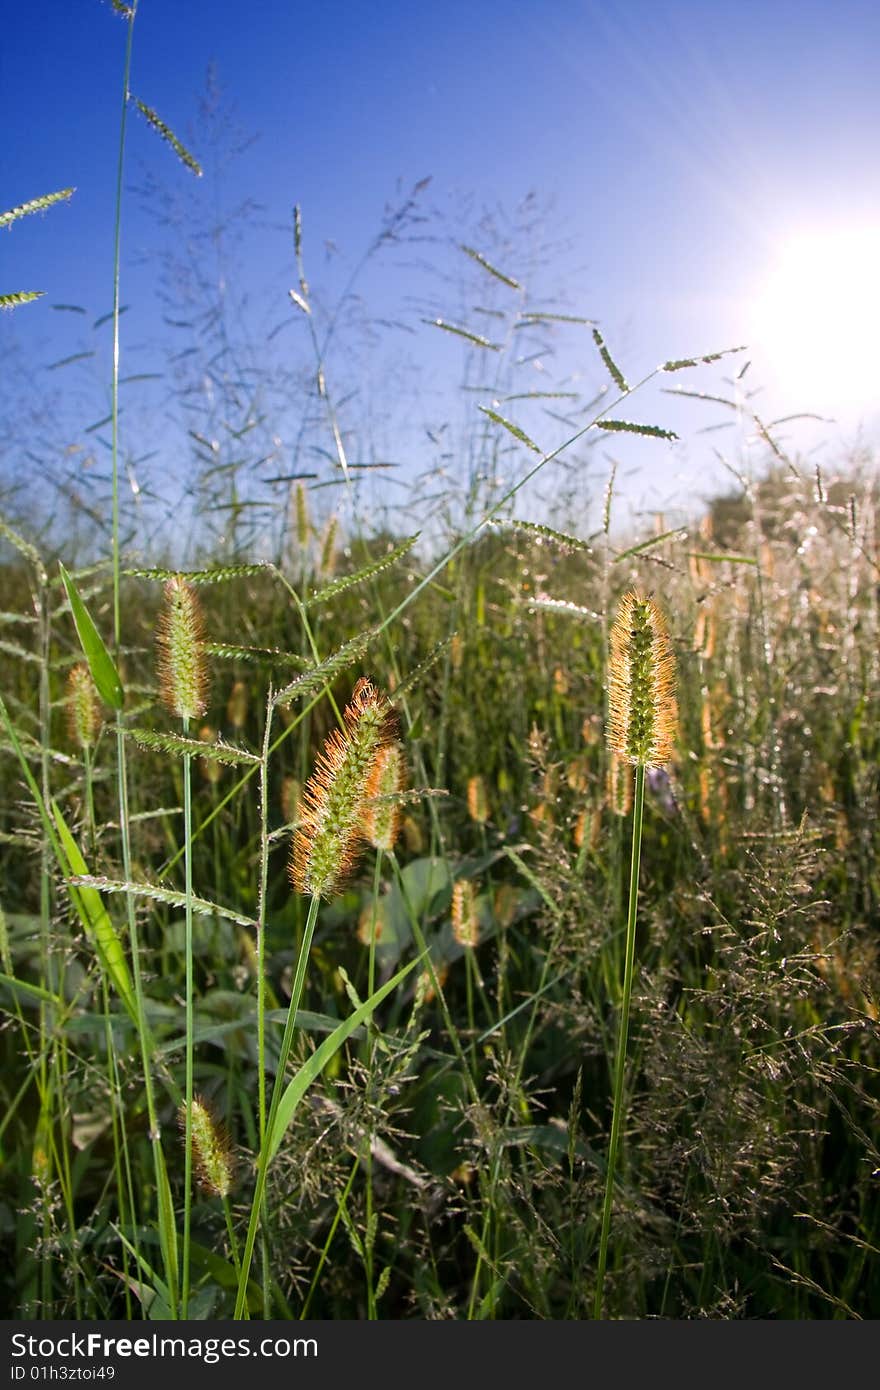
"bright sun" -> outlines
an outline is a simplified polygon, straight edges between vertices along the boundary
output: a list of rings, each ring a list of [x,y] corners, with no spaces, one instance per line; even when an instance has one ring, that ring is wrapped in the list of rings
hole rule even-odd
[[[753,345],[784,394],[798,401],[798,409],[832,414],[880,409],[880,224],[872,227],[797,234],[781,247],[777,260],[755,301]]]

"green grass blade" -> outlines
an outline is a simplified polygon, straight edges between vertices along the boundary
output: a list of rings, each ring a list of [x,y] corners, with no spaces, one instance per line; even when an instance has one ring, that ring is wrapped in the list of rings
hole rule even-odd
[[[271,1162],[301,1100],[312,1083],[355,1030],[368,1019],[375,1009],[419,963],[422,957],[418,957],[400,970],[335,1029],[315,1051],[299,1070],[284,1092],[277,1109],[273,1126],[266,1136],[267,1152],[267,1162]]]
[[[61,575],[70,605],[82,649],[87,660],[94,683],[102,699],[113,709],[122,710],[124,702],[124,692],[116,667],[85,605],[80,597],[75,584],[63,564],[59,564]]]
[[[123,947],[98,891],[92,887],[70,885],[71,896],[87,936],[97,949],[101,962],[136,1025],[138,1018],[134,989]],[[57,803],[52,800],[51,807],[62,848],[68,862],[71,874],[88,875],[87,865]]]

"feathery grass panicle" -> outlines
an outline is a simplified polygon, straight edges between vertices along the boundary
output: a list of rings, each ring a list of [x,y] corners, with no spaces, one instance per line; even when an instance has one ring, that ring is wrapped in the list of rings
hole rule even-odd
[[[397,739],[397,717],[388,699],[365,678],[359,680],[344,714],[344,729],[331,732],[316,760],[314,771],[303,790],[299,825],[294,835],[291,876],[296,891],[328,899],[334,896],[353,872],[364,840],[364,810],[382,753]]]
[[[230,1140],[227,1132],[203,1098],[194,1096],[192,1106],[192,1151],[195,1171],[200,1184],[205,1191],[222,1199],[228,1196],[234,1183],[235,1169]],[[181,1132],[185,1134],[186,1116],[186,1106],[182,1103],[179,1108],[178,1117]]]
[[[180,576],[174,576],[165,583],[163,608],[160,615],[157,640],[161,697],[169,711],[178,718],[189,720],[201,717],[207,708],[208,684],[207,665],[203,648],[203,620],[200,602],[194,588]]]
[[[67,721],[71,739],[83,749],[92,747],[96,741],[102,722],[102,716],[98,695],[88,667],[86,663],[79,663],[70,669],[67,680]]]
[[[612,753],[634,765],[646,767],[663,767],[672,759],[677,722],[675,695],[675,662],[665,620],[659,607],[653,599],[633,590],[622,597],[610,637],[609,684],[609,746]]]
[[[362,825],[363,838],[373,847],[389,853],[393,850],[400,832],[401,820],[401,804],[393,798],[405,791],[407,783],[406,769],[401,744],[395,741],[378,750],[368,775]]]

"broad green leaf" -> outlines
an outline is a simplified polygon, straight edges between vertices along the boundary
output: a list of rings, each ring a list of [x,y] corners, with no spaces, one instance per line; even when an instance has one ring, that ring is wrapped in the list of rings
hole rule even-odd
[[[94,683],[102,699],[115,710],[122,710],[124,702],[124,692],[116,667],[85,605],[79,595],[76,585],[64,566],[59,564],[61,575],[70,605],[82,649],[87,660]]]

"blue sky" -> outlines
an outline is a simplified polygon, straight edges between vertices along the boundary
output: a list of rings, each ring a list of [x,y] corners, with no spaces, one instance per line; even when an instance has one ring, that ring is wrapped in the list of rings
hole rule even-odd
[[[840,425],[792,424],[783,431],[790,447],[831,459],[858,434],[876,440],[880,411],[864,393],[848,400],[832,369],[798,377],[754,339],[769,281],[795,239],[821,232],[839,261],[850,228],[869,238],[880,228],[880,109],[876,71],[880,42],[880,7],[872,3],[771,0],[630,0],[630,4],[508,0],[300,4],[269,0],[251,8],[224,0],[141,0],[135,26],[132,89],[186,140],[194,128],[208,64],[213,63],[241,131],[257,136],[219,181],[206,153],[206,178],[193,182],[138,116],[131,116],[127,183],[143,183],[148,170],[200,217],[248,198],[260,208],[245,223],[227,272],[255,310],[251,333],[289,312],[291,205],[302,205],[312,277],[331,296],[380,225],[384,205],[424,177],[432,177],[422,205],[442,218],[447,255],[462,207],[462,239],[474,240],[475,209],[513,208],[532,191],[544,209],[552,262],[537,273],[550,294],[564,291],[570,312],[596,319],[631,381],[664,359],[748,342],[756,404],[767,419],[798,410],[837,416]],[[2,288],[46,290],[45,300],[2,317],[0,348],[13,352],[37,391],[48,363],[76,349],[79,324],[51,304],[87,306],[90,321],[110,306],[114,191],[125,25],[102,0],[43,0],[43,4],[7,7],[0,44],[0,202],[5,208],[53,188],[77,187],[70,205],[16,223],[2,240]],[[461,353],[421,322],[413,255],[379,256],[361,282],[372,314],[410,315],[400,365],[371,375],[368,398],[393,438],[396,390],[402,379],[436,417],[461,380]],[[640,439],[623,451],[632,499],[651,505],[692,495],[719,473],[717,450],[736,454],[736,438],[700,432],[720,416],[650,392],[618,413],[675,427],[683,437],[679,448]],[[169,239],[129,191],[123,221],[123,299],[133,305],[123,333],[123,370],[143,370],[167,357],[154,252]],[[601,368],[587,334],[564,343],[549,376],[601,383]],[[54,373],[50,381],[63,410],[85,409],[91,383]],[[713,392],[731,369],[725,365],[681,380],[690,389]],[[802,280],[788,287],[797,311],[816,287],[807,258]],[[419,444],[402,429],[396,440],[414,467]],[[14,410],[16,385],[7,377],[0,414]],[[550,421],[539,443],[550,448],[563,434]],[[156,450],[168,453],[171,438],[154,425]],[[844,288],[857,316],[859,282]]]

